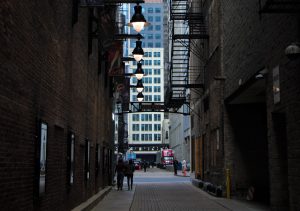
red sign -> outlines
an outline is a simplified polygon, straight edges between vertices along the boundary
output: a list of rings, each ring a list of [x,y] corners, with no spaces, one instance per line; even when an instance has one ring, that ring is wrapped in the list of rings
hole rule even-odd
[[[166,150],[162,150],[162,155],[163,157],[167,157],[174,156],[174,154],[172,150],[173,149],[164,149]]]

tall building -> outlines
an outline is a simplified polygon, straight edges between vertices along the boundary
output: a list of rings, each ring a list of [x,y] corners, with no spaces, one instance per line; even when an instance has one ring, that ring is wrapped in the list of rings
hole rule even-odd
[[[144,38],[142,41],[142,47],[144,51],[144,57],[142,63],[142,65],[145,75],[142,80],[143,80],[144,89],[143,93],[144,97],[144,102],[164,102],[164,29],[163,25],[164,9],[162,1],[154,1],[152,2],[146,2],[142,6],[143,10],[142,11],[147,21],[151,23],[151,26],[145,28],[141,33]],[[160,150],[161,148],[166,146],[166,144],[162,144],[162,124],[164,120],[164,112],[134,112],[128,114],[128,138],[129,148],[137,154],[137,158],[145,159],[149,161],[154,161],[156,156],[156,152]],[[137,93],[136,89],[130,89],[130,102],[137,102]],[[136,40],[128,40],[128,51],[130,55],[136,45]],[[130,62],[130,69],[134,72],[137,67],[136,62]],[[137,85],[137,79],[133,76],[131,79],[131,85]],[[132,5],[129,13],[129,17],[133,16],[134,10]],[[131,28],[130,33],[132,34],[137,33]]]

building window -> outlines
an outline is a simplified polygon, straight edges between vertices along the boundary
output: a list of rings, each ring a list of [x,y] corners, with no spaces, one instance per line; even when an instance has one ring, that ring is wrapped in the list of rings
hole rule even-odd
[[[153,8],[148,8],[148,13],[153,13]]]
[[[161,70],[159,69],[154,69],[154,75],[160,75],[161,74]]]
[[[155,22],[160,22],[161,21],[161,17],[159,16],[155,16]],[[149,22],[151,22],[150,19]],[[152,19],[153,19],[153,18],[152,17]]]
[[[155,92],[158,93],[156,92],[160,93],[161,91],[161,87],[159,86],[154,86],[154,92]]]
[[[161,63],[161,61],[159,60],[154,60],[154,64],[155,66],[159,66]]]
[[[137,78],[136,77],[132,77],[131,80],[131,84],[136,84],[137,82]]]
[[[152,134],[141,134],[141,140],[144,141],[152,141]]]
[[[146,75],[152,75],[152,69],[144,69],[145,76]]]
[[[143,83],[146,84],[152,84],[152,78],[150,77],[146,77],[144,78],[143,79]]]
[[[161,124],[154,124],[154,131],[160,131],[161,129]]]
[[[161,46],[161,44],[162,43],[159,42],[155,43],[155,47],[158,48],[162,47]]]
[[[154,83],[157,84],[161,83],[161,82],[160,78],[155,77],[154,79]]]
[[[155,13],[161,13],[161,8],[155,8]],[[152,11],[153,13],[153,10]]]
[[[136,102],[137,100],[137,95],[132,95],[132,102]]]
[[[161,121],[161,114],[154,114],[154,121]]]
[[[136,44],[135,42],[130,42],[130,46],[131,48],[135,48]]]
[[[139,121],[139,114],[132,114],[132,120],[135,121]]]
[[[152,101],[152,95],[144,95],[144,101],[147,102]]]
[[[153,16],[148,16],[147,20],[148,18],[148,22],[153,22]],[[156,19],[156,18],[155,17],[155,19]]]
[[[144,60],[143,64],[146,65],[152,65],[152,60]]]
[[[75,159],[75,134],[71,132],[69,133],[68,142],[67,159],[67,163],[68,181],[69,185],[73,185],[74,181],[74,173],[75,167],[74,163]]]
[[[148,28],[149,31],[152,31],[153,29],[153,25],[150,25]]]
[[[133,124],[132,126],[132,130],[135,131],[139,131],[139,124]]]
[[[148,48],[152,48],[153,47],[153,43],[152,42],[148,42],[147,45]]]
[[[161,96],[159,95],[154,95],[154,101],[159,101],[157,102],[161,101]]]
[[[141,131],[152,131],[152,124],[141,124]]]
[[[139,141],[139,134],[132,134],[132,140],[135,141]]]
[[[144,86],[144,92],[152,92],[152,86]]]
[[[161,135],[159,134],[154,134],[154,141],[160,141],[161,139]]]
[[[160,31],[161,29],[161,25],[155,25],[155,29],[156,31]]]
[[[152,114],[141,114],[141,121],[152,121]]]
[[[152,57],[152,52],[145,52],[144,55],[144,57]]]
[[[148,34],[148,38],[147,36],[148,39],[153,39],[153,34]]]
[[[39,194],[40,196],[45,193],[46,187],[46,179],[47,157],[47,142],[48,136],[47,134],[48,130],[48,126],[46,123],[42,122],[41,121],[40,127],[39,150],[40,155],[39,156]]]
[[[160,40],[161,39],[161,35],[159,34],[155,34],[155,39],[159,39]],[[160,53],[159,51],[158,53]]]
[[[160,57],[160,52],[154,52],[154,57]]]

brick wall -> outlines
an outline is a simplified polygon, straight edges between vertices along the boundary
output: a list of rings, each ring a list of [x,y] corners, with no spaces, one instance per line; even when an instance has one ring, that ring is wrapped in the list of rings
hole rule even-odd
[[[270,202],[272,210],[299,210],[299,188],[299,173],[295,170],[299,168],[299,131],[299,122],[295,119],[299,119],[299,92],[299,71],[299,61],[288,61],[284,54],[285,48],[291,43],[299,40],[299,17],[295,14],[263,14],[259,17],[258,10],[258,1],[226,1],[222,5],[224,42],[224,70],[226,78],[226,82],[225,97],[229,97],[252,79],[258,71],[265,67],[269,70],[269,74],[265,75],[266,88],[265,92],[266,96],[265,100],[267,116],[268,151],[267,149],[270,187]],[[225,152],[229,153],[233,153],[236,146],[232,141],[236,139],[235,127],[227,118],[231,118],[225,115],[225,128],[226,134],[225,138],[226,146]],[[273,98],[273,87],[272,70],[276,65],[280,65],[280,84],[281,100],[279,104],[274,105]],[[229,166],[234,164],[229,162]]]
[[[93,53],[88,56],[88,9],[80,7],[78,15],[78,22],[72,26],[72,1],[2,1],[0,8],[0,23],[1,27],[0,36],[0,114],[1,118],[0,125],[1,136],[0,157],[0,203],[3,209],[20,210],[68,210],[74,207],[94,194],[100,188],[108,184],[108,172],[100,173],[97,179],[97,187],[94,169],[96,142],[108,148],[112,148],[111,100],[109,94],[109,86],[105,86],[106,77],[103,69],[101,74],[98,73],[98,64],[97,41],[93,40]],[[35,167],[38,156],[38,124],[41,119],[48,124],[46,192],[43,197],[38,197],[34,188],[37,181]],[[70,189],[67,184],[67,134],[72,130],[75,134],[75,173],[74,184]],[[84,182],[84,141],[87,137],[91,142],[91,178],[88,182]]]
[[[222,6],[223,19],[224,49],[224,63],[225,75],[227,80],[226,87],[226,98],[239,88],[239,80],[240,78],[243,84],[253,75],[264,67],[275,66],[284,56],[284,50],[289,44],[297,39],[297,33],[298,24],[296,15],[280,14],[264,14],[260,17],[258,12],[259,10],[258,1],[225,1]]]

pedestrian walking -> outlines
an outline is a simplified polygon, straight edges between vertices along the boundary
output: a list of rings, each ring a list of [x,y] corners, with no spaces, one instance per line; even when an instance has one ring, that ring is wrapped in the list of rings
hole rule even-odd
[[[143,167],[145,173],[147,169],[147,163],[144,159],[143,163]]]
[[[175,157],[173,164],[174,171],[174,175],[177,175],[178,165],[179,163],[177,159]]]
[[[125,167],[125,163],[124,165],[123,159],[120,158],[118,161],[118,162],[115,169],[115,173],[117,173],[117,186],[118,190],[122,190],[123,186],[124,177],[124,173],[126,168]]]
[[[133,181],[133,176],[135,169],[135,167],[132,159],[130,159],[128,164],[126,165],[126,169],[125,176],[127,177],[127,181],[128,189],[129,190],[131,189],[132,191]]]

